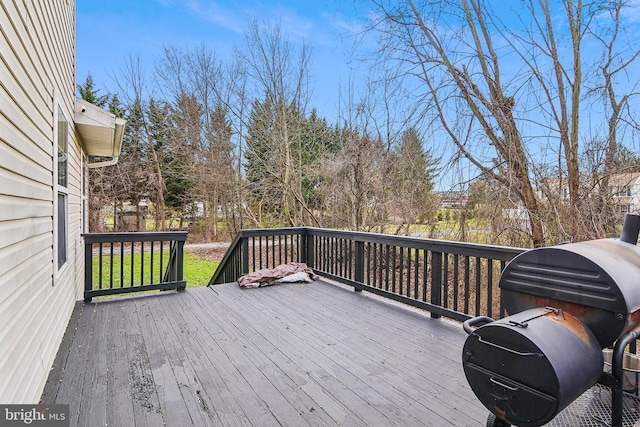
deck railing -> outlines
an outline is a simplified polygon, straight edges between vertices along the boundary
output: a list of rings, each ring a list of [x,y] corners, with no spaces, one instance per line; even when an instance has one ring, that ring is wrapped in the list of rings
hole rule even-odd
[[[365,290],[430,311],[433,317],[443,316],[459,320],[482,315],[491,317],[504,315],[498,287],[499,276],[507,262],[524,250],[519,248],[475,244],[359,232],[353,232],[311,228],[270,229],[242,230],[236,237],[208,285],[232,282],[244,274],[264,268],[271,268],[287,262],[304,262],[319,275],[353,286],[356,291]]]
[[[93,297],[152,290],[183,289],[187,286],[183,276],[184,245],[188,232],[140,232],[138,233],[95,233],[83,234],[85,246],[85,284],[84,299],[89,302]]]

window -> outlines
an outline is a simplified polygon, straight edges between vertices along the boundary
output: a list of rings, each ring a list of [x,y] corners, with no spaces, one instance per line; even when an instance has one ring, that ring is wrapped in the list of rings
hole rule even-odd
[[[613,188],[613,196],[616,197],[630,197],[631,195],[631,187],[627,185],[623,186],[617,186]]]
[[[67,208],[67,195],[60,192],[58,194],[58,203],[57,212],[58,216],[57,220],[58,238],[58,247],[57,251],[58,259],[58,269],[62,268],[67,263],[67,232],[66,228]]]
[[[57,181],[57,198],[56,221],[57,266],[59,271],[67,262],[67,252],[68,236],[67,232],[68,210],[68,139],[69,125],[60,106],[58,106],[57,115],[57,137],[56,141],[57,149],[57,165],[56,169]]]
[[[58,179],[58,186],[62,187],[66,189],[67,187],[68,175],[67,171],[68,165],[68,124],[61,108],[58,106],[58,134],[57,138],[58,158],[58,167],[57,171]]]

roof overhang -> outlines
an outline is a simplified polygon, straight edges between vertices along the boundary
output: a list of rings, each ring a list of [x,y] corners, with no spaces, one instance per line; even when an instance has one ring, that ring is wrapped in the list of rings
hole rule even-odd
[[[117,158],[121,152],[124,129],[126,120],[117,117],[113,114],[80,98],[76,98],[74,116],[75,128],[80,138],[82,144],[87,154],[93,156]]]

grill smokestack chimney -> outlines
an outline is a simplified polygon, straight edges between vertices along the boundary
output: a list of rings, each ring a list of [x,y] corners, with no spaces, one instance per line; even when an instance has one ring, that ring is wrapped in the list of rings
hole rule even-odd
[[[626,214],[621,235],[619,240],[621,241],[635,245],[637,244],[639,232],[640,232],[640,215],[630,214]]]

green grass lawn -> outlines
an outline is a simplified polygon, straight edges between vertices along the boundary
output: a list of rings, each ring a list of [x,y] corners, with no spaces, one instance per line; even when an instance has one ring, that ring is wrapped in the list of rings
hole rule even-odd
[[[163,273],[166,268],[170,254],[166,250],[162,255],[162,263],[158,252],[154,253],[153,263],[149,252],[145,253],[143,258],[138,254],[126,254],[122,256],[114,254],[112,268],[108,256],[102,256],[102,271],[100,272],[99,257],[93,256],[93,279],[94,289],[98,288],[99,279],[101,274],[103,288],[108,287],[113,275],[113,288],[121,288],[121,274],[123,286],[139,285],[143,282],[147,284],[161,282]],[[188,287],[199,287],[206,286],[219,264],[188,253],[184,253],[184,277]],[[133,268],[133,279],[132,276],[132,266]]]
[[[219,263],[207,260],[185,252],[184,257],[184,277],[187,282],[187,287],[199,287],[206,286],[218,267]]]

